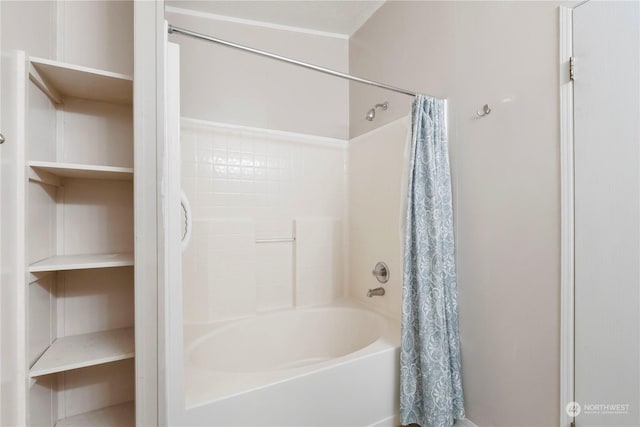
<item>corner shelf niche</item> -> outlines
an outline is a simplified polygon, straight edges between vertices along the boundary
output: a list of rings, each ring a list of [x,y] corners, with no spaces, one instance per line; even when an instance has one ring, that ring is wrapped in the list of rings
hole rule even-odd
[[[37,86],[57,105],[64,104],[64,98],[69,97],[122,104],[133,104],[133,77],[126,75],[45,59],[30,57],[29,79]]]
[[[36,377],[86,367],[132,358],[134,357],[134,328],[123,328],[119,329],[85,334],[70,336],[56,339],[32,367],[30,371],[30,377]]]

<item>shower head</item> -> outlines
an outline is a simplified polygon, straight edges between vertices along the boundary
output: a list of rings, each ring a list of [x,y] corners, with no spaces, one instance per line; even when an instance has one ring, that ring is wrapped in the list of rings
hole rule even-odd
[[[371,121],[375,120],[374,119],[376,114],[376,110],[379,108],[383,110],[387,110],[388,108],[388,102],[384,101],[386,102],[379,104],[377,104],[367,112],[366,116],[366,120]]]
[[[366,119],[366,120],[371,121],[373,121],[375,117],[375,110],[376,109],[372,108],[367,112]]]

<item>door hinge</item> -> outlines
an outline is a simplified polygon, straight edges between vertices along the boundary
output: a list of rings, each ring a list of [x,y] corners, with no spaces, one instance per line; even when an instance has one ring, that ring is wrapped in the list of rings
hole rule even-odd
[[[574,79],[575,69],[575,61],[574,57],[570,57],[569,60],[569,76],[571,81],[575,80]],[[571,427],[575,427],[573,424]]]

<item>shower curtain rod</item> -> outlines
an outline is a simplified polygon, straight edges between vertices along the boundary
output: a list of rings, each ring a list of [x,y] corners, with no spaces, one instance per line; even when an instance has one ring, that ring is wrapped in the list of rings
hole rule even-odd
[[[419,93],[377,82],[354,76],[327,68],[307,63],[283,56],[242,45],[207,35],[171,25],[168,25],[168,34],[176,33],[191,37],[216,43],[237,49],[271,58],[277,60],[320,72],[326,74],[345,79],[377,87],[395,92],[411,96],[415,96]]]

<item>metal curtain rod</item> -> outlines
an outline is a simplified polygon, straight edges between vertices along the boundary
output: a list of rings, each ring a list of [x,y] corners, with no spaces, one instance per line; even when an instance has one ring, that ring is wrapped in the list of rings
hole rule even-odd
[[[205,40],[248,52],[268,57],[277,60],[317,71],[326,74],[345,79],[350,80],[369,85],[411,96],[417,96],[416,92],[369,80],[323,67],[307,63],[283,56],[242,45],[200,33],[169,25],[168,30],[168,34],[176,33],[195,38]]]

